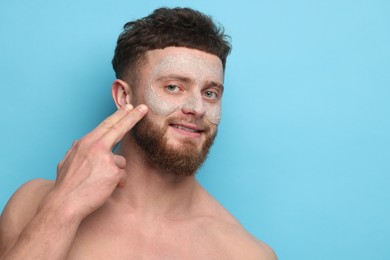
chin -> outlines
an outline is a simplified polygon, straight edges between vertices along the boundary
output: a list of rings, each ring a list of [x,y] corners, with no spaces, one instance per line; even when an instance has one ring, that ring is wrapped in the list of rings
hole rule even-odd
[[[165,172],[178,176],[193,176],[201,166],[207,157],[208,152],[216,136],[216,131],[209,130],[203,132],[195,138],[192,134],[189,136],[180,132],[176,131],[170,127],[160,128],[151,121],[147,119],[145,120],[141,120],[133,129],[132,133],[137,143],[144,152],[146,161],[153,166],[160,169]]]
[[[166,141],[166,145],[172,149],[174,149],[180,151],[184,151],[189,149],[194,150],[201,151],[205,143],[205,137],[198,138],[182,137],[175,136],[169,135],[168,133],[163,137]]]

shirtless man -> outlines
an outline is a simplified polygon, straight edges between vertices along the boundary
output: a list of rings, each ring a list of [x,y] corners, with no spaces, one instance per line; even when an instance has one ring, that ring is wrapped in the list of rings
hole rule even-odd
[[[221,113],[221,102],[226,58],[230,51],[230,45],[222,31],[214,25],[209,17],[190,9],[172,9],[160,8],[147,17],[127,24],[119,38],[113,61],[113,66],[117,77],[112,86],[113,98],[118,110],[88,134],[74,143],[58,166],[56,181],[38,179],[26,183],[12,197],[3,211],[0,221],[0,259],[207,259],[276,259],[272,249],[251,235],[213,198],[204,190],[193,176],[206,157],[216,135]],[[119,141],[120,147],[111,152]]]

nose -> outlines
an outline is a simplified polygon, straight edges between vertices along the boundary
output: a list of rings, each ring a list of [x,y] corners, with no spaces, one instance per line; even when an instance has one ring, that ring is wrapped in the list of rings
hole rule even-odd
[[[199,93],[198,95],[193,95],[187,98],[185,102],[182,107],[182,110],[184,114],[191,114],[197,117],[203,117],[206,111],[203,101],[202,97]]]

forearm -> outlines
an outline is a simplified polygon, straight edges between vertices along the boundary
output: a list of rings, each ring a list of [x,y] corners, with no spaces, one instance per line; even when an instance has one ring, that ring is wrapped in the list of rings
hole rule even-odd
[[[73,214],[62,209],[51,209],[47,207],[44,207],[39,210],[35,216],[23,230],[13,245],[1,259],[4,260],[47,259],[64,259],[66,256],[71,246],[78,228],[80,221],[73,216]]]

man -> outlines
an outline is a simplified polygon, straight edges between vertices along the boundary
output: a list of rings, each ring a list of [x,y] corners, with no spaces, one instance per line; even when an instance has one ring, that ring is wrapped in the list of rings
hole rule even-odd
[[[214,199],[197,182],[194,175],[206,157],[216,135],[221,113],[221,100],[224,89],[223,82],[226,58],[230,51],[230,45],[222,31],[207,16],[190,9],[174,9],[160,8],[147,17],[127,24],[119,38],[112,63],[117,77],[112,86],[113,98],[118,110],[82,139],[74,143],[58,166],[56,181],[34,180],[25,184],[12,196],[1,217],[0,228],[0,254],[3,259],[277,259],[270,248],[252,236]],[[120,141],[120,146],[114,154],[112,150]]]

